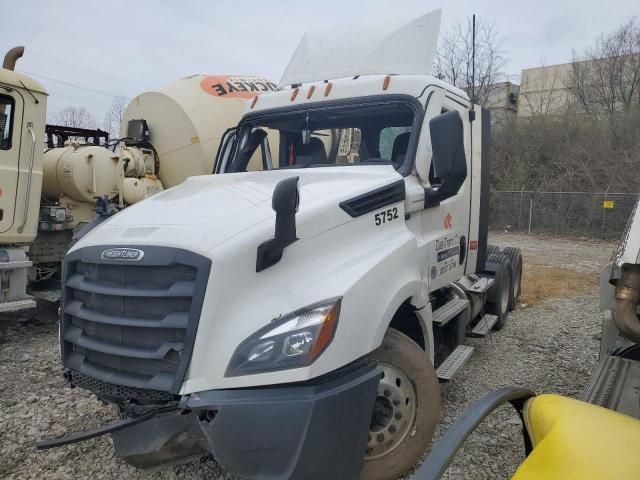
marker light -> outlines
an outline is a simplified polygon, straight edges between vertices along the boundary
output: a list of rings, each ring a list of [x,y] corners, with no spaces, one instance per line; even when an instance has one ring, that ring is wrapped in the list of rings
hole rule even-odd
[[[391,78],[388,74],[384,79],[383,83],[383,87],[382,87],[385,92],[388,88],[391,80]]]
[[[310,99],[313,95],[315,90],[315,86],[311,85],[309,89],[307,95],[307,99]]]
[[[225,373],[226,377],[303,367],[309,365],[317,359],[331,342],[335,333],[340,309],[340,298],[309,306],[275,321],[255,333],[240,344],[234,353]]]

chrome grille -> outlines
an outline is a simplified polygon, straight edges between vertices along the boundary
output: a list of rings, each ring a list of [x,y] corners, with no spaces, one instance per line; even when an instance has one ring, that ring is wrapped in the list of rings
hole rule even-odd
[[[66,368],[98,381],[135,388],[178,393],[191,355],[211,261],[191,252],[167,247],[136,247],[145,251],[144,258],[135,262],[119,259],[102,259],[101,252],[109,247],[89,247],[72,252],[65,260],[61,334],[63,361]]]

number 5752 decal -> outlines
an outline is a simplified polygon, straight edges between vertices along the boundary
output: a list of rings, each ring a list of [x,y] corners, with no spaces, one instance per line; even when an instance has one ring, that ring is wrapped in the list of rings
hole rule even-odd
[[[379,226],[386,223],[398,218],[398,211],[397,207],[393,207],[382,212],[375,214],[374,216],[375,226]]]

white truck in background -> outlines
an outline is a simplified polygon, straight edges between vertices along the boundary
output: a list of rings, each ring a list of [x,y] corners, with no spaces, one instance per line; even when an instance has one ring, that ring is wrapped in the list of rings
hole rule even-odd
[[[87,233],[73,246],[65,260],[60,326],[61,355],[68,382],[118,406],[124,419],[96,430],[40,443],[39,448],[50,448],[104,434],[112,435],[115,454],[145,469],[192,458],[208,451],[228,470],[244,478],[295,479],[395,479],[409,471],[428,448],[440,416],[440,381],[449,381],[473,351],[464,340],[502,326],[519,293],[523,259],[517,249],[498,250],[487,245],[489,193],[489,113],[471,104],[466,93],[430,75],[440,25],[440,10],[412,21],[306,34],[280,81],[284,90],[255,97],[238,126],[224,134],[215,164],[216,175],[195,177],[124,210]],[[259,172],[246,171],[257,154],[267,167]]]
[[[135,97],[125,111],[121,127],[121,141],[116,152],[102,146],[75,141],[43,151],[48,93],[42,85],[29,77],[13,70],[24,49],[17,46],[6,54],[0,74],[0,236],[0,312],[12,312],[35,307],[35,297],[56,302],[60,296],[59,285],[62,261],[72,242],[72,236],[96,218],[96,199],[101,202],[98,222],[109,211],[119,210],[181,182],[189,176],[210,174],[220,139],[228,127],[237,123],[245,109],[245,104],[257,95],[278,88],[272,82],[258,77],[193,75]],[[262,168],[257,159],[251,168]]]

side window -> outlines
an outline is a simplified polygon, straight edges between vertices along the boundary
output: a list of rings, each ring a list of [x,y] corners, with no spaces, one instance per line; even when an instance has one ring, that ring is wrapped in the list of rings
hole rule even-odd
[[[273,162],[273,158],[278,158],[278,146],[280,142],[280,131],[273,129],[263,128],[267,135],[262,141],[259,146],[252,155],[246,167],[246,171],[256,171],[269,170],[274,168]]]
[[[8,96],[0,95],[0,150],[7,150],[11,149],[12,137],[13,116],[14,110],[14,99]]]
[[[402,148],[401,143],[405,143],[406,139],[408,142],[408,135],[403,135],[411,132],[411,127],[385,127],[380,132],[378,149],[380,153],[380,159],[387,161],[392,161],[395,163],[401,163],[406,153],[406,147]],[[395,148],[395,159],[394,156],[394,146]]]
[[[217,154],[215,162],[214,173],[222,173],[226,170],[227,164],[231,155],[235,149],[237,141],[237,128],[231,128],[226,131],[222,138]]]

